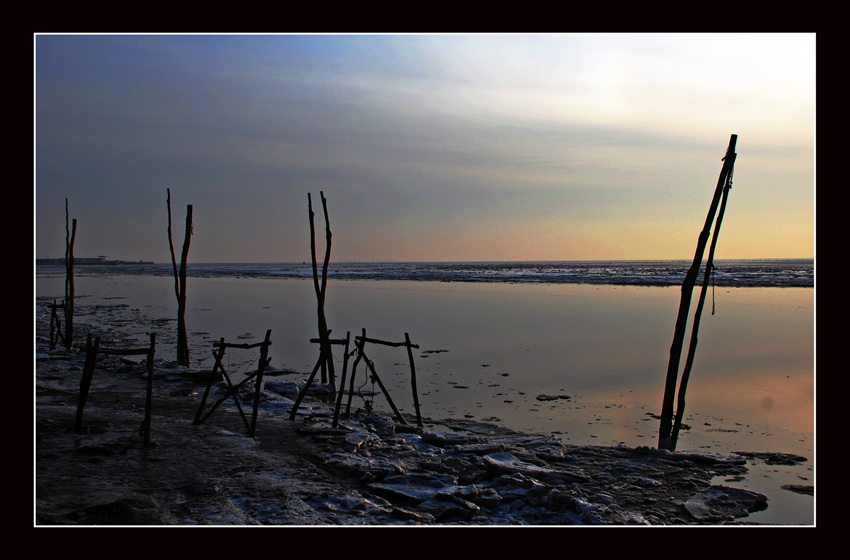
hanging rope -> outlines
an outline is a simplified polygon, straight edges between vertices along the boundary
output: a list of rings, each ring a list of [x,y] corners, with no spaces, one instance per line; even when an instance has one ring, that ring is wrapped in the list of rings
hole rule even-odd
[[[712,264],[711,276],[712,290],[712,310],[711,315],[715,315],[715,272],[717,268]]]

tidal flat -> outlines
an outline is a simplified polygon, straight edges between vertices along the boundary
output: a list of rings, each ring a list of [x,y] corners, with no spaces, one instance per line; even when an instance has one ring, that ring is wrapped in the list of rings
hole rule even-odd
[[[485,425],[552,438],[567,447],[622,448],[654,448],[663,379],[679,290],[663,287],[468,285],[431,282],[375,282],[345,281],[330,284],[326,312],[335,336],[365,328],[371,337],[402,340],[406,332],[419,347],[415,362],[423,413],[430,419]],[[773,452],[807,458],[786,466],[771,465],[751,455],[746,474],[717,474],[722,484],[768,496],[768,507],[745,517],[750,523],[811,524],[814,518],[814,497],[782,487],[814,487],[812,290],[748,288],[716,290],[716,314],[704,319],[686,414],[687,429],[680,438],[679,451],[728,455],[734,451]],[[302,382],[315,363],[318,349],[308,341],[315,336],[315,299],[310,281],[236,278],[190,279],[188,322],[196,372],[211,369],[213,341],[258,339],[272,328],[272,363],[284,379]],[[171,360],[175,327],[173,278],[84,276],[78,279],[78,320],[102,331],[121,330],[141,341],[150,330],[158,331],[158,356]],[[406,354],[376,351],[370,355],[402,411],[412,411]],[[38,308],[61,293],[62,278],[37,278]],[[253,357],[233,356],[229,371],[249,371]],[[377,414],[386,414],[388,409],[378,393],[369,404]],[[362,396],[356,406],[363,411],[372,387],[358,387]],[[361,368],[360,383],[367,381]]]

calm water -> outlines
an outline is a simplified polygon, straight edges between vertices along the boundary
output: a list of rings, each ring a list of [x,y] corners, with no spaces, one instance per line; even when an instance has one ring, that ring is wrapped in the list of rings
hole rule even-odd
[[[664,384],[680,290],[667,285],[667,278],[681,276],[688,263],[558,264],[554,282],[546,282],[539,263],[500,265],[340,265],[328,284],[326,314],[334,337],[356,336],[365,328],[369,337],[403,342],[405,332],[421,348],[414,356],[423,415],[431,417],[463,417],[500,423],[517,429],[550,432],[573,444],[655,445]],[[739,450],[798,453],[811,459],[802,467],[757,467],[741,485],[769,495],[769,510],[751,516],[752,521],[812,524],[814,499],[778,489],[781,484],[814,484],[814,289],[794,286],[814,281],[811,263],[762,261],[750,267],[724,267],[725,280],[709,293],[689,388],[685,423],[691,427],[680,435],[678,449],[723,452]],[[200,265],[189,272],[187,320],[195,365],[212,367],[211,344],[219,339],[258,341],[272,328],[272,365],[309,373],[319,354],[309,339],[316,336],[316,299],[308,265]],[[153,321],[172,318],[177,310],[170,267],[152,266],[145,270],[98,266],[75,277],[79,308],[96,302],[125,303]],[[413,413],[407,355],[405,350],[367,346],[367,351],[398,407]],[[62,271],[44,269],[37,274],[36,295],[61,298],[64,292]],[[168,322],[157,337],[160,356],[173,352],[174,322]],[[605,269],[618,284],[564,282],[567,273],[583,279],[603,277]],[[255,367],[256,356],[234,354],[229,371]],[[373,389],[360,366],[356,385],[365,391]],[[375,408],[390,410],[382,396],[376,396]],[[409,280],[413,269],[425,280]],[[570,398],[538,400],[540,395]],[[336,357],[340,370],[342,354],[337,346]],[[469,280],[473,273],[486,279]]]

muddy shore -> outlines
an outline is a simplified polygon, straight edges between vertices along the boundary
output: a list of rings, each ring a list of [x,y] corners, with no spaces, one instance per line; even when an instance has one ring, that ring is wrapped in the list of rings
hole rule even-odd
[[[647,447],[567,446],[551,435],[518,433],[496,425],[466,420],[426,418],[420,428],[413,417],[398,418],[357,409],[336,428],[331,427],[332,407],[327,395],[318,389],[304,400],[294,421],[287,418],[306,375],[272,371],[265,377],[255,437],[250,438],[232,399],[226,400],[204,424],[192,424],[210,371],[190,371],[162,359],[156,361],[150,444],[145,446],[139,430],[144,411],[145,371],[143,364],[112,355],[98,361],[79,433],[74,428],[84,354],[80,349],[46,351],[44,333],[37,334],[35,368],[35,526],[279,525],[284,526],[351,525],[540,525],[710,525],[747,524],[747,515],[769,507],[764,495],[716,482],[741,478],[747,471],[747,458],[743,454],[671,453]],[[240,401],[247,412],[251,409],[253,390],[249,383]],[[784,455],[773,460],[806,460]]]

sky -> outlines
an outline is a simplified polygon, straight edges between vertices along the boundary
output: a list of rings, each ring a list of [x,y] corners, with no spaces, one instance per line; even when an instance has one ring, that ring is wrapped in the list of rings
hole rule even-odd
[[[310,260],[308,193],[313,197],[319,259],[324,254],[324,221],[319,192],[327,197],[334,262],[692,259],[711,201],[731,134],[739,136],[733,181],[715,258],[811,258],[815,256],[815,34],[593,34],[571,34],[119,35],[34,34],[34,254],[40,258],[65,256],[66,198],[71,219],[78,220],[74,256],[169,262],[167,192],[170,188],[175,252],[182,247],[187,205],[194,207],[189,262],[301,262]]]

